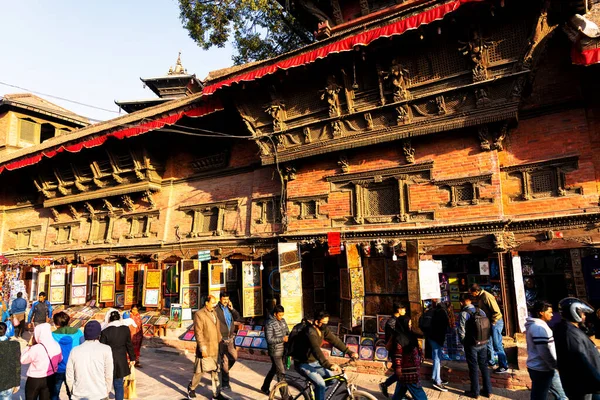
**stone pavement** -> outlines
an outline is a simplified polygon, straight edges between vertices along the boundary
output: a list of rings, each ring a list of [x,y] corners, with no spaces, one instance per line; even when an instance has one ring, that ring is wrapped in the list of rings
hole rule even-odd
[[[193,354],[186,354],[167,348],[157,349],[143,348],[141,361],[143,368],[137,370],[137,391],[139,399],[172,400],[187,399],[186,387],[193,373]],[[242,360],[234,366],[231,375],[231,383],[232,391],[223,392],[230,398],[237,400],[266,400],[267,396],[258,391],[271,364],[261,362]],[[350,380],[379,399],[384,399],[378,388],[378,383],[385,378],[367,374],[360,374],[349,372]],[[424,382],[425,389],[429,398],[442,400],[457,399],[461,400],[467,398],[459,395],[467,388],[452,385],[449,392],[443,393],[431,389],[429,382]],[[492,399],[529,399],[529,391],[513,391],[505,389],[497,389]],[[198,399],[210,399],[211,395],[208,374],[197,389]],[[15,396],[15,400],[24,398],[23,392],[25,381],[26,367],[23,367],[22,384],[19,396]],[[64,388],[60,399],[66,399]]]

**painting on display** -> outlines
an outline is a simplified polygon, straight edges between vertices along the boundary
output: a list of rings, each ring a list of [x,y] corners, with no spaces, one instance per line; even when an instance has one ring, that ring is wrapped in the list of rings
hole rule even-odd
[[[181,304],[183,308],[187,308],[195,310],[199,309],[199,287],[187,287],[183,288],[182,295],[182,302]]]
[[[104,282],[110,283],[115,281],[115,266],[113,265],[102,265],[100,268],[100,282],[102,283],[106,283]]]
[[[357,298],[364,297],[364,281],[363,268],[354,268],[349,269],[351,292],[351,298]]]
[[[71,282],[72,286],[80,286],[87,285],[88,272],[88,268],[86,267],[75,267],[71,269],[72,278]]]
[[[123,292],[119,292],[115,294],[115,304],[114,302],[115,307],[122,308],[123,308],[125,304],[124,299],[125,301],[125,295]]]
[[[136,286],[134,285],[125,285],[124,296],[124,306],[130,306],[136,304],[137,302]]]
[[[162,265],[165,272],[165,287],[164,285],[165,292],[165,296],[177,296],[179,292],[179,277],[178,268],[176,263],[166,263]]]
[[[293,242],[291,243],[278,243],[279,266],[281,294],[281,303],[286,311],[286,321],[290,324],[295,324],[300,322],[303,318],[302,295],[302,276],[301,261],[297,243]]]
[[[200,271],[199,264],[198,260],[183,260],[179,262],[181,262],[182,268],[182,285],[185,286],[200,284]]]
[[[346,249],[347,265],[349,269],[356,268],[360,268],[362,267],[360,254],[359,251],[358,246],[354,244],[347,244]]]
[[[49,300],[51,304],[63,304],[65,299],[65,287],[63,286],[60,286],[56,287],[51,287],[50,290],[50,296]]]
[[[387,323],[387,322],[391,316],[389,315],[377,315],[377,334],[380,335],[384,335],[385,333],[385,327]]]
[[[145,283],[144,288],[147,289],[160,289],[161,287],[162,274],[162,270],[151,269],[145,271]]]
[[[125,265],[118,263],[117,262],[115,266],[116,276],[116,285],[115,287],[117,291],[122,291],[124,290],[125,282]]]
[[[125,284],[128,285],[133,285],[133,284],[138,282],[138,278],[139,274],[140,264],[134,264],[128,263],[130,264],[126,264],[125,273]]]
[[[159,294],[160,290],[158,289],[148,289],[144,290],[143,302],[143,306],[146,307],[158,307],[159,305]]]
[[[115,287],[114,283],[102,283],[100,289],[100,297],[99,301],[102,302],[113,302],[114,300]],[[113,274],[113,278],[114,280],[114,276]]]
[[[362,322],[362,317],[364,313],[364,297],[359,297],[361,298],[355,298],[351,300],[352,308],[352,327],[361,326]]]
[[[262,286],[262,275],[260,269],[260,262],[246,261],[242,263],[242,288],[254,288]]]
[[[66,283],[66,267],[55,267],[51,269],[51,273],[50,286],[64,286]]]
[[[225,288],[225,272],[227,268],[231,264],[225,263],[225,268],[222,263],[215,263],[213,264],[209,264],[208,272],[209,272],[208,278],[209,280],[209,288],[212,289],[221,288]]]
[[[243,317],[263,316],[263,312],[262,289],[260,288],[244,288],[243,307]]]
[[[72,305],[81,305],[86,303],[87,287],[85,286],[71,286],[71,290],[70,303]]]
[[[170,321],[175,323],[177,324],[177,328],[181,328],[182,316],[182,305],[180,304],[171,304],[170,309]]]

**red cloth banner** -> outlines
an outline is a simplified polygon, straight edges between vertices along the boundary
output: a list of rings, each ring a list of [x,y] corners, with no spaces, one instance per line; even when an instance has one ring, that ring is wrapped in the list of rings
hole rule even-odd
[[[223,107],[218,99],[212,99],[211,101],[189,110],[180,112],[155,120],[141,123],[135,126],[122,128],[112,132],[101,134],[97,136],[86,139],[78,143],[61,145],[55,148],[45,150],[40,153],[0,166],[0,174],[6,169],[10,171],[39,163],[43,157],[51,158],[64,151],[75,153],[80,151],[85,148],[87,149],[99,146],[105,143],[108,138],[113,137],[119,139],[123,139],[139,135],[154,130],[162,128],[167,125],[171,125],[175,123],[185,116],[190,117],[199,117],[222,109]]]
[[[328,249],[329,255],[337,255],[341,254],[341,248],[340,250],[341,240],[341,236],[340,232],[329,232],[327,235]]]
[[[455,0],[424,12],[387,25],[360,33],[356,35],[331,43],[324,46],[283,60],[274,64],[264,66],[258,69],[239,74],[207,86],[203,90],[203,94],[208,95],[213,93],[222,87],[229,86],[235,83],[254,80],[269,74],[273,74],[279,70],[285,70],[314,62],[319,59],[324,58],[333,53],[352,51],[355,46],[365,46],[380,38],[389,37],[402,34],[409,30],[416,29],[422,25],[430,23],[434,21],[443,19],[445,15],[457,10],[462,5],[468,3],[485,1],[483,0]]]
[[[591,49],[582,51],[579,51],[574,47],[571,52],[572,63],[576,65],[588,66],[600,63],[600,48]]]

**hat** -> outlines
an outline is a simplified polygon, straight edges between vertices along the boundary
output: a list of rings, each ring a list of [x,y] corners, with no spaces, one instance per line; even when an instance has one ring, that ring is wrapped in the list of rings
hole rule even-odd
[[[99,322],[95,320],[92,320],[87,323],[84,328],[84,336],[86,340],[96,340],[100,337],[101,331],[101,326]]]

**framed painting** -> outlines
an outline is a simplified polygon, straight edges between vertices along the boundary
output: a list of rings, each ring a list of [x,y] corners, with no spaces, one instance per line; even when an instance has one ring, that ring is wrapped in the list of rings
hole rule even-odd
[[[260,288],[243,288],[244,293],[243,300],[243,317],[247,317],[262,316],[263,312],[262,289]]]
[[[164,292],[165,296],[178,296],[180,288],[179,287],[179,269],[177,263],[164,263],[162,268],[164,272]]]
[[[244,261],[246,262],[242,262],[242,288],[256,288],[262,286],[262,274],[260,268],[260,262]]]
[[[65,287],[63,286],[58,286],[56,287],[50,287],[50,293],[49,300],[51,304],[63,304],[65,299]]]
[[[170,309],[170,321],[175,323],[177,324],[177,328],[181,328],[182,316],[182,305],[180,304],[171,304]]]
[[[385,333],[385,327],[387,323],[387,322],[391,316],[389,315],[377,315],[377,334],[380,335],[384,335]]]
[[[74,267],[71,271],[71,282],[72,286],[82,286],[87,285],[88,272],[88,268],[86,267]]]
[[[182,291],[182,300],[181,304],[183,308],[188,308],[196,311],[199,307],[199,287],[185,287]]]
[[[360,360],[369,361],[373,360],[374,354],[374,347],[372,346],[363,346],[361,345],[358,352]]]
[[[123,308],[125,304],[125,296],[124,292],[119,292],[115,294],[115,304],[114,302],[115,307],[119,308]]]
[[[115,291],[115,287],[114,283],[102,283],[100,289],[100,297],[99,302],[113,302],[114,300]]]
[[[125,285],[124,296],[124,306],[129,306],[133,305],[137,303],[137,299],[136,286],[134,285]]]
[[[71,305],[80,305],[85,304],[86,300],[87,290],[87,286],[71,286],[70,306]]]
[[[51,269],[50,286],[64,286],[66,283],[66,267],[61,266],[59,267],[54,267]]]
[[[209,289],[225,288],[226,284],[225,283],[225,273],[226,269],[229,264],[227,264],[224,268],[223,263],[217,263],[213,264],[209,264],[208,273],[209,285]]]
[[[100,282],[103,283],[114,283],[115,281],[115,266],[113,265],[102,265],[100,268]]]
[[[154,336],[155,330],[154,325],[148,324],[144,324],[143,327],[143,336],[147,338],[150,338]]]
[[[200,284],[200,269],[199,265],[200,265],[198,260],[183,260],[180,261],[182,268],[182,285],[185,286]]]
[[[363,316],[362,325],[362,331],[366,333],[373,333],[373,334],[377,333],[378,328],[377,323],[377,317],[375,316]]]
[[[350,268],[349,271],[350,279],[351,295],[352,299],[363,297],[365,292],[364,276],[363,272],[363,268]]]
[[[152,269],[145,271],[145,281],[144,288],[147,289],[160,289],[161,287],[162,275],[162,270]]]
[[[128,263],[127,265],[126,263],[125,274],[125,284],[128,285],[133,285],[133,284],[138,282],[139,269],[140,265],[141,264],[134,264]]]
[[[159,306],[160,294],[160,289],[146,289],[144,290],[143,301],[143,306],[146,307],[157,307]]]
[[[351,300],[352,314],[352,327],[359,326],[361,326],[362,321],[362,317],[364,314],[365,309],[364,308],[364,297],[359,297],[361,298],[354,298]]]
[[[124,290],[125,282],[125,265],[116,262],[115,267],[116,276],[115,279],[116,285],[115,287],[117,291],[122,291]]]

